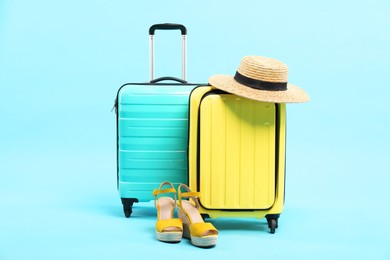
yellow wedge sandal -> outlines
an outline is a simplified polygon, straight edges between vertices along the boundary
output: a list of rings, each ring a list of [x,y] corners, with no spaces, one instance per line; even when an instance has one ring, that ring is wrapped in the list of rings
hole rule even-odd
[[[178,195],[179,199],[178,206],[178,214],[183,223],[183,237],[190,239],[192,244],[199,247],[211,247],[216,245],[218,236],[218,232],[216,228],[210,223],[205,223],[203,219],[198,210],[199,208],[199,192],[192,192],[186,184],[181,184],[178,189]],[[188,198],[191,200],[184,200],[181,198]]]
[[[176,191],[172,183],[168,182],[163,182],[159,187],[153,191],[154,201],[155,206],[157,210],[156,235],[157,239],[164,242],[180,242],[183,234],[183,228],[181,219],[177,218],[174,218],[174,210],[176,206]],[[174,193],[174,199],[167,196],[157,197],[161,194],[166,194],[169,193]],[[161,189],[165,186],[170,186],[170,188]]]

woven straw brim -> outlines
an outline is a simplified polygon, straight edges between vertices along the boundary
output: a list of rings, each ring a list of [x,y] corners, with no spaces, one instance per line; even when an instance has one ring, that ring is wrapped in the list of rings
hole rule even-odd
[[[213,86],[217,88],[236,95],[247,98],[251,99],[265,102],[280,103],[297,103],[308,102],[310,99],[307,93],[302,89],[298,87],[288,83],[287,90],[283,91],[271,91],[254,89],[241,84],[234,80],[233,76],[225,75],[214,75],[209,78],[209,83]]]

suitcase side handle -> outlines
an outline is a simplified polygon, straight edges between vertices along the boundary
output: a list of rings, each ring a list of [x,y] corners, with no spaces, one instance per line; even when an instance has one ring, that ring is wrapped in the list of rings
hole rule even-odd
[[[182,80],[186,82],[187,71],[186,66],[187,60],[186,62],[187,57],[186,48],[186,44],[187,30],[185,26],[180,24],[165,23],[163,24],[156,24],[152,25],[149,29],[149,53],[150,75],[150,82],[154,80],[154,36],[155,30],[181,30],[182,38]]]
[[[168,81],[166,80],[176,81],[183,84],[189,83],[187,81],[179,78],[173,77],[159,77],[161,78],[154,79],[149,82],[152,83],[156,83],[162,81]]]
[[[187,30],[185,26],[181,24],[165,23],[161,24],[156,24],[152,25],[149,29],[149,35],[154,35],[156,30],[180,30],[182,35],[187,35]]]

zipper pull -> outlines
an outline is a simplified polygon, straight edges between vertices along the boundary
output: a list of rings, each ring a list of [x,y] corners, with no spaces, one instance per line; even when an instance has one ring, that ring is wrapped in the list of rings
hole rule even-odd
[[[114,104],[111,110],[111,112],[113,112],[115,108],[115,113],[117,113],[117,97],[114,102]]]

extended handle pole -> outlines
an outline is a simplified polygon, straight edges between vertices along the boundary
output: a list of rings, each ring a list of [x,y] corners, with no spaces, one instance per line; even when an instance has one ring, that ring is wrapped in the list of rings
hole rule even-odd
[[[187,30],[185,26],[180,24],[176,24],[167,23],[163,24],[156,24],[151,26],[149,30],[149,51],[150,77],[150,81],[154,81],[154,35],[156,30],[179,30],[181,31],[182,39],[182,78],[185,82],[186,81],[187,73],[187,67],[186,69],[187,60],[186,55],[187,57],[186,47],[187,49],[186,42]]]
[[[149,54],[150,73],[150,80],[151,82],[154,78],[154,39],[154,35],[150,35],[149,46],[149,50],[150,56]]]
[[[187,55],[186,50],[186,35],[182,35],[182,78],[185,82],[186,81],[187,75],[186,66],[187,62],[186,59]]]

